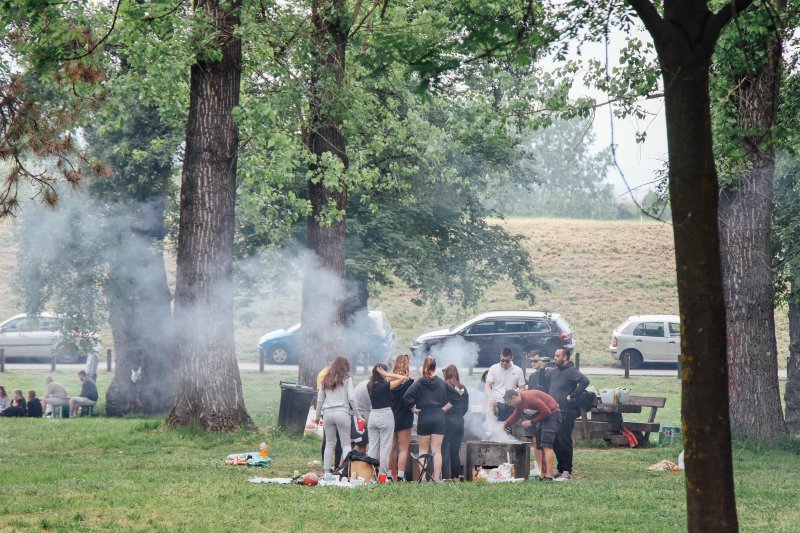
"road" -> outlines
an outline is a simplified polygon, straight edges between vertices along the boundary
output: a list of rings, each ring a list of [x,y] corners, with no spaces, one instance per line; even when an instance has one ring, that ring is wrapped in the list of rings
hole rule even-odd
[[[677,377],[677,369],[673,366],[660,366],[630,370],[630,376],[650,376]],[[590,367],[584,366],[579,370],[587,375],[612,376],[624,376],[624,369],[617,367]],[[6,370],[50,370],[50,363],[31,363],[7,362],[5,366]],[[265,372],[287,372],[298,373],[298,365],[265,365]],[[258,362],[239,362],[240,371],[249,372],[257,372],[259,368]],[[84,364],[59,364],[58,368],[62,370],[67,369],[72,369],[76,372],[84,368]],[[779,379],[786,379],[786,369],[778,369]],[[101,362],[97,372],[104,372],[106,368],[105,362]],[[475,367],[474,373],[479,374],[487,369]],[[359,366],[359,375],[363,375],[363,368]],[[462,369],[462,373],[466,373],[466,369]]]

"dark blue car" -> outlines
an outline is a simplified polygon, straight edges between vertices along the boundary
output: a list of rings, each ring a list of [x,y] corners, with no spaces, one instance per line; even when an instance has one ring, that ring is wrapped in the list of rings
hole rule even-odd
[[[357,332],[354,328],[347,328],[346,333],[349,355],[353,363],[371,364],[373,362],[385,361],[389,354],[395,335],[384,313],[380,310],[369,310],[367,315],[369,320],[369,330],[366,334]],[[261,355],[266,362],[274,364],[285,364],[297,361],[299,353],[299,342],[301,323],[296,324],[265,333],[259,340],[257,347]]]

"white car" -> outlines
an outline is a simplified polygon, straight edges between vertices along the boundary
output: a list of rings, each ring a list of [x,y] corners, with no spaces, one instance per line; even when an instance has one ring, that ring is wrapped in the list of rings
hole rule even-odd
[[[86,354],[60,347],[61,337],[61,319],[53,313],[43,313],[36,315],[20,314],[8,319],[0,324],[0,348],[5,349],[5,357],[44,358],[50,359],[55,352],[58,356],[57,361],[61,363],[75,363],[86,357]],[[99,343],[93,339],[92,346],[93,351],[100,351]],[[77,331],[73,336],[82,336]]]
[[[679,315],[636,315],[630,317],[613,331],[611,343],[609,350],[611,357],[621,361],[625,355],[630,355],[630,368],[636,368],[645,363],[677,363],[680,355],[680,326]]]

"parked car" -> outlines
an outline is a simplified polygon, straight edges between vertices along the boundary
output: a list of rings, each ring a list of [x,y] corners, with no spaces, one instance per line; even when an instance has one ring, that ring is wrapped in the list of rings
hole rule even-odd
[[[644,363],[654,362],[663,363],[677,363],[680,352],[680,326],[679,315],[636,315],[630,317],[613,331],[609,351],[612,358],[621,361],[624,356],[630,356],[630,369],[639,367]]]
[[[528,363],[527,355],[534,354],[553,358],[555,350],[562,347],[574,350],[575,345],[572,328],[559,314],[535,311],[521,310],[519,311],[493,311],[480,314],[462,323],[445,328],[436,329],[417,336],[411,347],[412,353],[419,357],[427,355],[433,349],[451,339],[462,339],[477,346],[477,355],[476,366],[488,366],[497,362],[502,349],[508,347],[513,351],[515,364],[525,367]]]
[[[385,314],[380,310],[371,309],[367,313],[367,319],[357,326],[354,322],[346,329],[345,340],[347,347],[348,355],[354,363],[364,363],[384,361],[387,357],[394,341],[395,334]],[[274,364],[285,364],[297,361],[299,354],[299,340],[301,328],[301,324],[298,323],[265,333],[259,340],[257,347],[262,357],[268,362]]]
[[[4,348],[6,357],[35,358],[52,358],[53,354],[57,354],[57,361],[61,363],[75,363],[86,359],[87,353],[82,353],[75,345],[86,344],[78,341],[84,337],[90,338],[91,350],[99,352],[101,348],[96,335],[78,332],[72,333],[77,342],[62,342],[62,335],[61,330],[62,320],[58,315],[51,313],[42,313],[37,315],[20,314],[8,319],[0,324],[0,348]]]

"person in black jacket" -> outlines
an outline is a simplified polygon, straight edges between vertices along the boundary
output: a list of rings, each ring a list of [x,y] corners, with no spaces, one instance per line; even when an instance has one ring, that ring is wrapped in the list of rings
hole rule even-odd
[[[541,357],[536,353],[530,355],[531,372],[528,377],[528,390],[538,390],[549,394],[550,387],[551,375],[554,369],[549,366],[551,359],[547,357]]]
[[[435,375],[436,363],[433,357],[428,356],[424,359],[422,377],[411,385],[404,395],[404,401],[412,410],[419,413],[417,425],[419,452],[433,455],[434,468],[433,477],[434,481],[441,481],[442,455],[441,451],[445,430],[445,415],[460,398],[459,393],[450,385]]]
[[[443,443],[444,454],[449,455],[449,479],[457,479],[462,476],[462,466],[459,453],[464,434],[464,417],[469,408],[469,394],[466,388],[461,384],[457,367],[454,365],[450,365],[443,370],[444,380],[459,393],[460,399],[456,401],[451,409],[445,413],[445,433]]]
[[[410,377],[409,360],[408,355],[403,354],[396,357],[393,364],[392,373],[409,378],[403,384],[392,390],[393,399],[392,408],[395,421],[395,430],[390,458],[389,468],[393,481],[405,481],[405,470],[408,460],[408,454],[414,417],[410,409],[405,403],[403,397],[405,393],[414,382]]]
[[[557,462],[557,471],[554,475],[554,479],[563,481],[572,479],[573,461],[573,447],[572,434],[577,413],[576,399],[586,388],[589,384],[588,378],[576,369],[570,359],[571,354],[569,350],[564,348],[558,348],[555,353],[556,368],[550,375],[551,379],[549,394],[558,402],[561,413],[561,421],[554,445]]]
[[[41,418],[43,415],[43,411],[42,406],[40,400],[36,396],[35,390],[28,390],[27,413],[27,417],[34,418]]]

